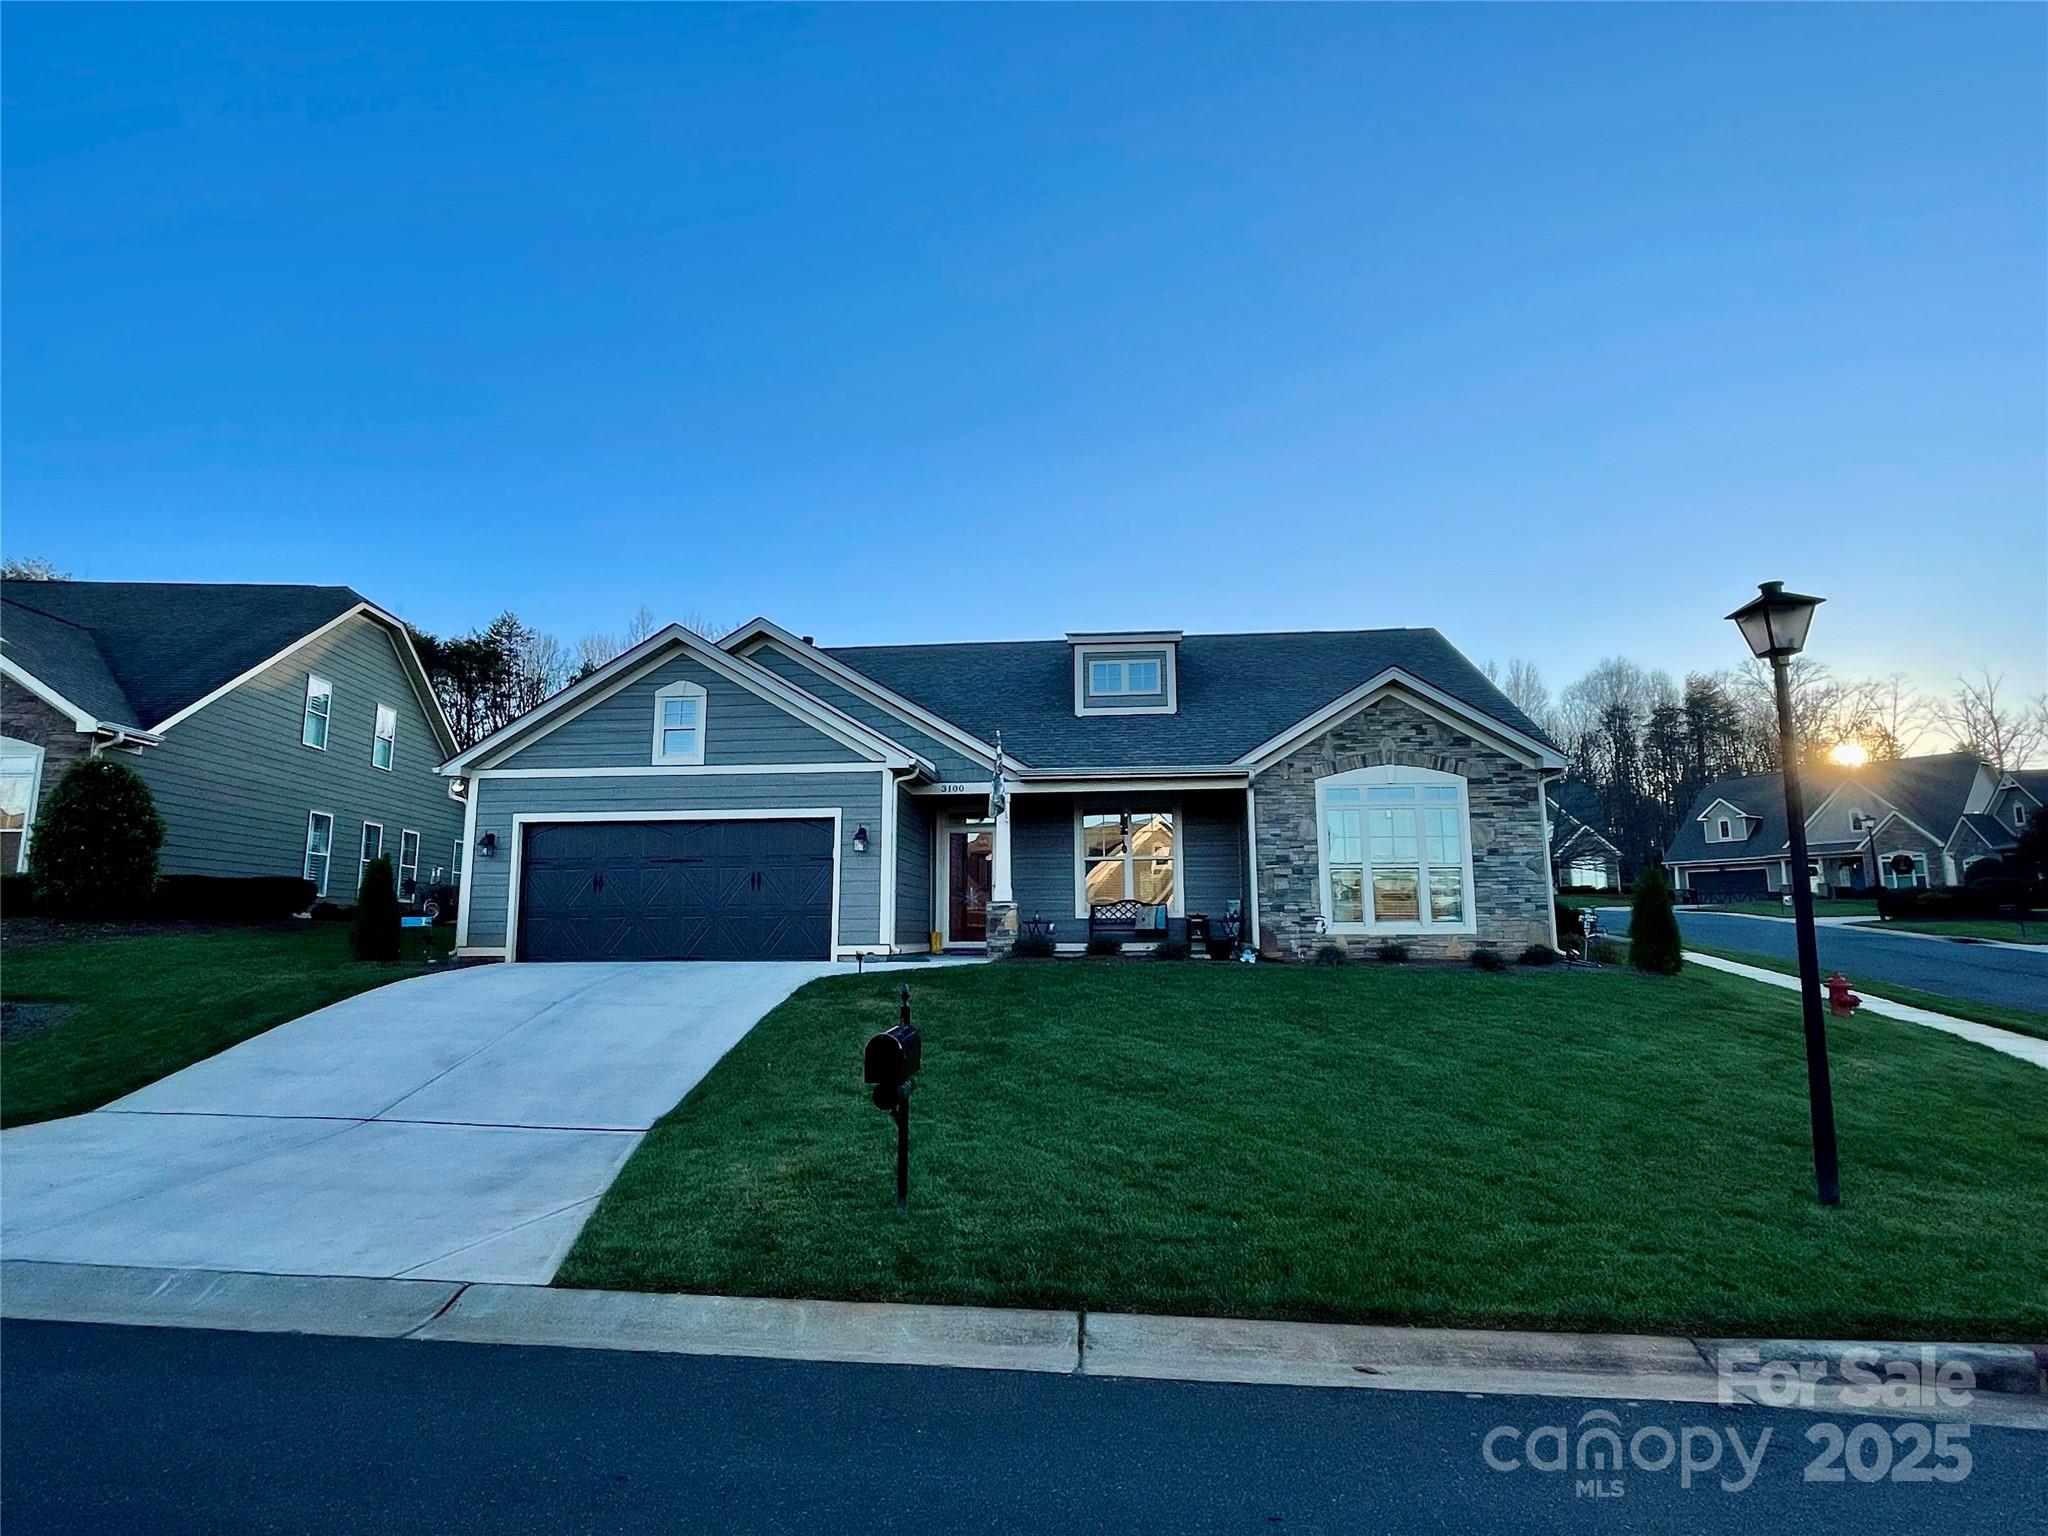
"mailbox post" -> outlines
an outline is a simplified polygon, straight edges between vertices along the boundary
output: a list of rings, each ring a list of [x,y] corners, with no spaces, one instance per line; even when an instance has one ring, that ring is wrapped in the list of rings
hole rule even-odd
[[[921,1063],[921,1039],[910,1018],[910,988],[904,983],[899,995],[899,1023],[869,1038],[864,1053],[864,1080],[871,1088],[872,1103],[889,1113],[897,1125],[897,1208],[899,1217],[907,1212],[909,1160],[909,1095]]]

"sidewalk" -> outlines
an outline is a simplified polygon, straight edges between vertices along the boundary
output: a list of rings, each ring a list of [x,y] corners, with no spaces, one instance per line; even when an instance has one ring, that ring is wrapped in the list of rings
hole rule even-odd
[[[1861,991],[1862,1009],[1876,1015],[1935,1029],[2048,1070],[2048,1041],[1896,1002]],[[1690,950],[1683,952],[1685,962],[1758,981],[1796,993],[1800,990],[1800,978]]]
[[[1839,1403],[1844,1353],[1860,1347],[1923,1372],[1939,1361],[1967,1367],[1975,1388],[1959,1408],[1912,1407],[1906,1414],[2048,1430],[2043,1363],[2048,1350],[2020,1344],[1871,1344],[1420,1328],[555,1289],[539,1286],[106,1267],[9,1261],[0,1265],[0,1315],[13,1319],[734,1356],[1129,1377],[1200,1382],[1708,1403],[1760,1397],[1757,1383],[1727,1380],[1717,1366],[1725,1362],[1738,1376],[1753,1377],[1757,1361],[1807,1361],[1825,1369],[1813,1408]]]

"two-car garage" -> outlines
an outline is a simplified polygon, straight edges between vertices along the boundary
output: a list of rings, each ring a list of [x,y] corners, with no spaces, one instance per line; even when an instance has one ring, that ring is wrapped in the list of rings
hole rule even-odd
[[[534,961],[828,959],[832,954],[835,829],[832,819],[535,820],[518,826],[517,958]]]

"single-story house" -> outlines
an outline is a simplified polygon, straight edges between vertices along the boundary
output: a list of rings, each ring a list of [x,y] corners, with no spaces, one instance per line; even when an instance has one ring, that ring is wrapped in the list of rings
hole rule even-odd
[[[0,869],[26,869],[35,813],[66,767],[89,754],[116,753],[147,781],[167,831],[159,858],[162,873],[222,876],[305,875],[323,898],[352,904],[369,860],[388,855],[402,889],[458,878],[464,809],[437,769],[457,745],[403,623],[347,587],[9,580],[0,585]]]
[[[1854,770],[1828,765],[1805,774],[1809,879],[1820,894],[1855,894],[1877,888],[1923,888],[1960,884],[1970,864],[2011,849],[2029,814],[2039,812],[2042,773],[2002,774],[1974,754],[1959,752],[1868,763]],[[1724,779],[1704,788],[1675,830],[1665,860],[1675,887],[1686,900],[1711,901],[1770,897],[1789,889],[1792,876],[1782,780],[1774,773]]]
[[[1556,888],[1561,889],[1619,890],[1621,885],[1621,856],[1619,848],[1607,837],[1560,805],[1552,807],[1552,863]]]
[[[1328,942],[1374,947],[1395,936],[1424,954],[1555,942],[1543,783],[1565,768],[1559,749],[1433,629],[1276,634],[1077,633],[1046,641],[827,648],[759,619],[715,643],[671,625],[442,766],[465,786],[471,859],[457,933],[461,952],[517,960],[839,957],[952,948],[1004,952],[1026,931],[1074,950],[1099,926],[1138,942],[1228,931],[1271,955],[1300,955]]]

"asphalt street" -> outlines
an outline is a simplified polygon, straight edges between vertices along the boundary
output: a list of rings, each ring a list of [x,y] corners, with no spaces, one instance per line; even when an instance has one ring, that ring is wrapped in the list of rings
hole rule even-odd
[[[1862,927],[1823,926],[1817,929],[1818,956],[1824,972],[1839,970],[1855,984],[1879,992],[1884,981],[1939,994],[2048,1012],[2048,945],[2028,950],[1893,934]],[[1686,941],[1710,947],[1796,961],[1794,926],[1791,922],[1738,915],[1680,911],[1680,931]],[[1600,910],[1602,928],[1618,935],[1627,933],[1629,912],[1621,908]]]
[[[1804,1476],[1826,1446],[1807,1437],[1821,1419],[1799,1411],[1334,1389],[1225,1386],[1068,1376],[19,1322],[0,1329],[0,1494],[9,1536],[48,1532],[410,1531],[991,1532],[1731,1531],[2009,1532],[2048,1491],[2048,1434],[1973,1426],[1963,1435],[1970,1467],[1959,1480]],[[1538,1470],[1600,1425],[1611,1415],[1628,1450],[1620,1470]],[[1889,1420],[1860,1438],[1860,1469],[1906,1463],[1912,1436]]]

